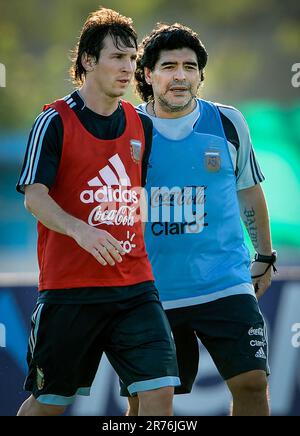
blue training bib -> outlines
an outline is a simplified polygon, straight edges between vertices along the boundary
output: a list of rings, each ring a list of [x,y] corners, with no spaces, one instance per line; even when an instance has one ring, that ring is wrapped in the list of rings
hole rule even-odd
[[[200,100],[200,116],[194,127],[193,132],[185,139],[176,141],[167,139],[154,129],[152,150],[150,155],[146,189],[148,194],[149,215],[145,235],[147,249],[158,289],[165,308],[170,308],[196,304],[239,293],[247,293],[254,294],[249,270],[250,262],[249,253],[244,241],[236,189],[236,180],[227,142],[218,110],[214,104]]]

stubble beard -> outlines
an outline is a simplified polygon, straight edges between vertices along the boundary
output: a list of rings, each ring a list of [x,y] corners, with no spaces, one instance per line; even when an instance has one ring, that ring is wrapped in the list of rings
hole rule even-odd
[[[188,102],[182,105],[171,104],[169,101],[162,96],[159,96],[158,99],[157,98],[159,104],[164,112],[172,113],[181,112],[188,108],[192,103],[195,98],[195,96],[191,94],[189,99]]]

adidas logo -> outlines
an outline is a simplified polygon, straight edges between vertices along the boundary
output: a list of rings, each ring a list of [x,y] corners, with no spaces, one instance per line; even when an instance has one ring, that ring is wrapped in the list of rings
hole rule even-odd
[[[118,154],[116,154],[110,158],[109,162],[111,166],[107,165],[99,171],[100,178],[96,177],[87,182],[90,187],[107,185],[106,186],[120,185],[123,186],[131,186],[131,182],[129,177],[127,174],[125,167]]]
[[[95,191],[92,189],[88,189],[81,192],[80,199],[83,203],[109,203],[107,202],[137,203],[138,199],[137,192],[126,188],[131,186],[131,181],[127,173],[124,165],[118,154],[116,154],[109,159],[109,163],[98,172],[99,175],[88,181],[87,184],[91,187],[98,187],[99,189]],[[112,188],[112,186],[118,186],[118,188]]]
[[[261,346],[257,352],[256,351],[255,357],[258,358],[266,359],[266,356],[264,351],[262,347]]]

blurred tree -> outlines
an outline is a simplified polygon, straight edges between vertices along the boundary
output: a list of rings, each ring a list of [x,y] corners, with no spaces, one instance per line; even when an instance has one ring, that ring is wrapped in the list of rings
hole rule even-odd
[[[291,65],[299,61],[299,29],[300,3],[296,0],[287,0],[283,3],[279,0],[227,0],[223,2],[215,0],[153,0],[149,1],[131,0],[103,0],[101,5],[113,8],[124,14],[132,17],[141,38],[159,21],[173,22],[177,21],[182,22],[197,31],[207,48],[209,56],[204,93],[207,98],[232,103],[247,99],[270,99],[287,102],[299,98],[299,90],[291,87]],[[0,0],[0,62],[6,66],[6,88],[0,88],[0,126],[1,130],[20,129],[31,126],[33,118],[40,110],[43,104],[69,92],[73,88],[68,76],[70,50],[74,47],[83,22],[89,13],[99,7],[98,1],[92,0],[27,0],[23,3],[19,0]]]

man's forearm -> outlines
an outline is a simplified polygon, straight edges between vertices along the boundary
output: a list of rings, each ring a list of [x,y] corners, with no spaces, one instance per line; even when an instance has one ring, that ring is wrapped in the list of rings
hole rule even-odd
[[[40,222],[48,228],[54,231],[71,237],[76,241],[78,245],[89,253],[103,266],[109,265],[114,266],[116,261],[122,262],[121,254],[125,254],[124,248],[118,240],[105,230],[99,229],[89,225],[83,221],[72,216],[67,213],[49,196],[47,187],[41,184],[33,184],[25,188],[25,206]]]
[[[254,187],[239,191],[238,195],[240,206],[240,213],[249,235],[254,248],[257,252],[263,255],[270,255],[272,251],[272,247],[270,231],[269,217],[264,194],[260,185],[253,186]]]
[[[75,238],[79,228],[86,225],[84,222],[68,214],[48,195],[48,191],[46,187],[39,184],[27,186],[25,193],[25,206],[36,218],[39,221],[48,228],[62,234]]]

